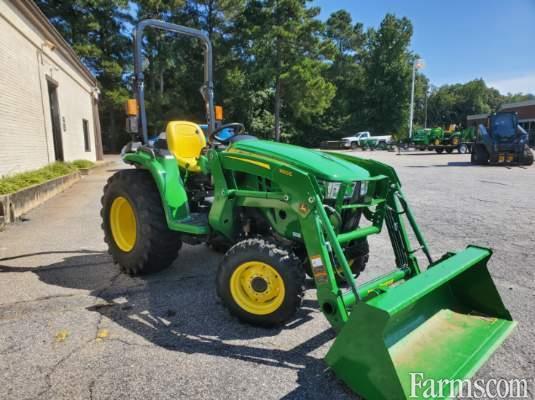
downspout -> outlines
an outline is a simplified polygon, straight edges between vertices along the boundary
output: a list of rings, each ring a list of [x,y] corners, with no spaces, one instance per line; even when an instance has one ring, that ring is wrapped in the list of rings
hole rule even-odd
[[[47,163],[50,163],[50,156],[47,125],[45,106],[44,101],[44,97],[42,83],[42,75],[41,64],[43,61],[43,50],[38,48],[36,53],[37,59],[38,76],[41,99],[42,112],[43,120],[43,126],[45,134],[45,141],[47,157]]]

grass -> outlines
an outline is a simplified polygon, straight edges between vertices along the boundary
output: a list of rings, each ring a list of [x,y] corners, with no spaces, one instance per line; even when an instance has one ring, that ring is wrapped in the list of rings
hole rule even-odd
[[[73,164],[76,168],[81,169],[91,168],[96,164],[93,162],[88,160],[80,159],[79,160],[75,160],[70,164]]]
[[[39,169],[16,174],[14,175],[2,177],[0,179],[0,195],[12,193],[27,187],[41,183],[62,176],[67,175],[81,168],[89,168],[93,166],[93,162],[86,160],[76,160],[72,162],[55,162]]]

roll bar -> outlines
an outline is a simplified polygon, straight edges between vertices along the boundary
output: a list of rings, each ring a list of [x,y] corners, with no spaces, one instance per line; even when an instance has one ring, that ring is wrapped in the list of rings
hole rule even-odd
[[[186,27],[154,19],[145,19],[138,23],[135,30],[134,43],[134,76],[135,80],[134,85],[135,95],[139,105],[139,115],[138,126],[140,126],[144,144],[148,143],[147,121],[144,97],[144,78],[142,60],[143,32],[146,27],[150,27],[173,32],[186,36],[197,38],[203,42],[205,47],[204,54],[204,83],[201,89],[201,93],[205,102],[208,127],[208,134],[212,133],[215,128],[214,103],[213,73],[212,58],[212,46],[210,41],[208,35],[199,30]]]

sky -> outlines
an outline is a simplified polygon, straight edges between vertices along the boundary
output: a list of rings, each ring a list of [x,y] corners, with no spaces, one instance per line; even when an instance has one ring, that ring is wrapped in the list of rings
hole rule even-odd
[[[463,83],[480,77],[504,94],[511,92],[535,93],[535,0],[426,0],[312,0],[312,5],[321,7],[320,19],[326,20],[331,13],[340,9],[345,9],[353,16],[353,22],[362,22],[365,27],[378,27],[386,12],[394,13],[397,17],[406,16],[412,21],[414,30],[413,39],[411,44],[412,50],[425,60],[424,72],[433,85],[439,86],[444,84]]]

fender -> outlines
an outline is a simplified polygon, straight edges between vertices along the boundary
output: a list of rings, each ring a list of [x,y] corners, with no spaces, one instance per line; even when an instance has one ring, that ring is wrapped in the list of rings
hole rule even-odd
[[[186,224],[190,217],[188,199],[180,173],[177,162],[174,156],[170,154],[162,155],[157,155],[152,151],[145,150],[142,146],[135,153],[127,153],[123,156],[123,160],[127,163],[148,170],[151,174],[156,184],[159,191],[165,213],[166,219],[169,229],[182,232],[196,234],[202,234],[207,233],[207,228],[205,227]]]

